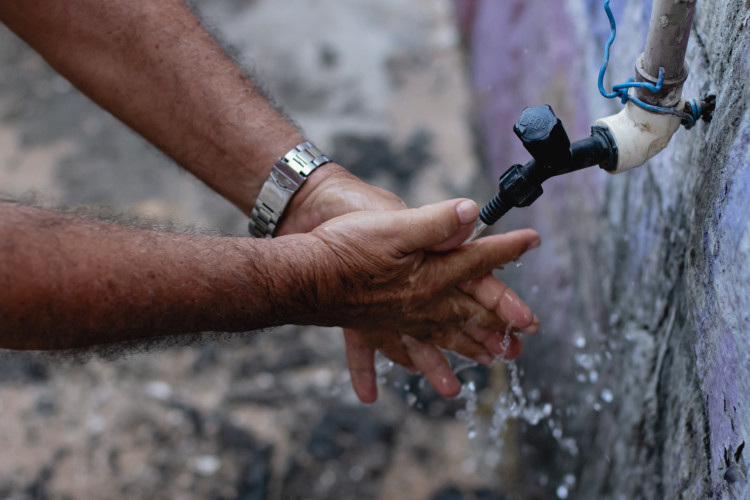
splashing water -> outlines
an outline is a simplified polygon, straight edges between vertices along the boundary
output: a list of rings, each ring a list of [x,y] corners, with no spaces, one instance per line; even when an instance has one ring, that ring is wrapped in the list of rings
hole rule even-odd
[[[478,398],[475,385],[473,381],[470,381],[463,385],[457,398],[462,398],[466,401],[465,408],[456,412],[456,418],[467,421],[467,432],[469,439],[474,439],[477,434],[476,415]]]
[[[510,383],[508,389],[499,394],[493,406],[493,412],[489,434],[493,438],[498,440],[507,427],[507,421],[511,419],[521,419],[532,425],[536,425],[552,415],[553,407],[550,403],[538,405],[530,401],[526,396],[521,386],[518,366],[515,361],[507,361]]]
[[[480,219],[477,219],[474,229],[472,233],[464,242],[464,244],[468,243],[473,241],[481,235],[488,226]]]
[[[380,352],[376,352],[375,366],[376,376],[376,382],[378,385],[382,385],[386,383],[386,374],[392,370],[395,365],[395,363],[381,354]]]

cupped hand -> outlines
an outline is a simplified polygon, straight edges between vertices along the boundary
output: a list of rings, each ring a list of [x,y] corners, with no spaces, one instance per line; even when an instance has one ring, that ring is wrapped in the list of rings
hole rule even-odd
[[[477,206],[469,200],[453,200],[419,209],[388,213],[370,213],[350,214],[315,229],[313,233],[325,243],[338,258],[340,266],[339,282],[333,288],[339,291],[331,306],[338,314],[345,313],[345,320],[337,323],[358,331],[345,330],[348,360],[354,388],[361,400],[369,403],[377,397],[373,356],[376,349],[400,364],[421,371],[439,393],[445,396],[455,396],[461,388],[439,348],[448,349],[487,364],[499,353],[511,358],[520,354],[521,343],[510,331],[535,333],[539,322],[515,294],[491,275],[491,271],[517,258],[527,249],[539,244],[538,234],[529,230],[488,237],[466,245],[458,246],[472,226],[478,214]],[[439,252],[433,249],[452,249]]]

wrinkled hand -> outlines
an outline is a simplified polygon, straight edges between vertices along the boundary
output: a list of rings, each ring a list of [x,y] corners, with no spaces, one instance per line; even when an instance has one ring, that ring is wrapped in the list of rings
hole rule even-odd
[[[291,201],[286,215],[282,220],[276,234],[281,235],[307,232],[332,218],[353,212],[380,210],[398,210],[407,208],[406,204],[397,196],[389,191],[368,184],[336,164],[327,164],[314,172]]]
[[[460,383],[453,373],[446,358],[435,345],[402,335],[394,330],[385,330],[375,333],[371,331],[367,336],[355,330],[344,328],[347,359],[353,387],[362,402],[373,402],[377,397],[377,389],[374,356],[376,350],[413,372],[422,372],[439,394],[448,397],[455,396],[460,390]],[[362,210],[401,210],[407,207],[403,201],[391,192],[369,185],[336,164],[329,164],[314,173],[294,198],[279,228],[278,235],[307,232],[333,217]],[[459,285],[463,291],[478,298],[479,302],[515,326],[512,330],[534,334],[538,328],[538,321],[513,291],[489,274],[471,282]],[[504,354],[509,359],[519,356],[523,345],[515,337],[474,330],[475,340],[484,345],[492,355]],[[432,250],[452,249],[464,242],[473,229],[473,224],[467,224],[457,235]],[[485,364],[488,360],[486,354],[477,360]]]
[[[487,364],[498,354],[514,357],[520,354],[521,345],[515,336],[505,337],[511,323],[529,333],[536,332],[535,318],[524,304],[506,287],[490,275],[491,271],[517,258],[528,248],[538,245],[538,235],[530,230],[489,237],[448,251],[432,251],[428,249],[441,249],[471,228],[479,212],[471,200],[453,200],[419,209],[385,213],[370,212],[350,214],[327,223],[311,232],[330,248],[339,260],[339,270],[330,277],[339,281],[329,286],[336,291],[336,297],[329,297],[331,310],[336,312],[337,323],[358,330],[345,332],[348,344],[347,357],[355,390],[362,401],[372,401],[377,397],[373,353],[376,348],[398,363],[419,368],[440,394],[452,397],[461,389],[439,347],[449,349]]]

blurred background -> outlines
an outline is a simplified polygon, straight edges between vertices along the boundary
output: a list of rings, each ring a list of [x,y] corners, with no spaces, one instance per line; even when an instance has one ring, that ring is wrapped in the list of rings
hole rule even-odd
[[[465,389],[456,400],[440,399],[417,377],[380,360],[380,399],[370,407],[358,403],[350,387],[341,334],[337,329],[287,327],[237,338],[108,359],[66,360],[11,353],[0,353],[0,498],[307,499],[395,499],[464,500],[606,498],[725,498],[729,466],[747,473],[741,454],[750,425],[738,415],[750,392],[737,389],[746,353],[747,309],[747,252],[718,242],[741,242],[748,233],[746,192],[750,145],[749,79],[750,9],[742,0],[728,0],[718,5],[699,1],[688,49],[689,75],[684,94],[693,97],[712,91],[720,104],[713,122],[677,132],[667,149],[642,168],[613,178],[594,168],[546,181],[544,196],[530,208],[512,211],[493,228],[495,232],[531,226],[541,233],[543,246],[499,273],[537,313],[543,326],[517,363],[481,368],[454,359]],[[587,136],[593,119],[619,111],[620,104],[600,98],[595,82],[609,26],[599,0],[409,0],[195,0],[195,7],[208,25],[260,79],[319,147],[358,176],[397,193],[413,206],[463,195],[485,203],[494,193],[499,173],[529,158],[511,129],[524,107],[551,104],[573,141]],[[245,236],[247,218],[80,94],[13,35],[0,26],[0,190],[9,196],[69,207],[102,207],[162,221]],[[607,86],[632,77],[634,61],[643,48],[651,7],[649,0],[621,0],[613,3],[619,33],[608,71]],[[289,19],[304,19],[310,30],[289,29]]]
[[[125,359],[73,361],[3,353],[0,365],[0,498],[223,498],[228,499],[431,498],[443,491],[502,498],[493,466],[481,472],[465,422],[454,417],[465,401],[444,401],[398,367],[383,376],[380,401],[369,407],[357,401],[350,386],[339,329],[288,327],[229,341],[129,355]],[[447,0],[271,1],[197,1],[195,5],[205,22],[259,78],[319,147],[359,176],[398,193],[412,206],[491,190],[482,173],[472,126],[471,90],[453,3]],[[246,217],[83,96],[14,35],[0,27],[0,184],[4,192],[17,198],[32,196],[42,204],[82,207],[103,205],[115,211],[245,236]],[[290,19],[303,19],[320,30],[288,29]],[[489,373],[467,370],[463,376],[481,379],[486,388]]]

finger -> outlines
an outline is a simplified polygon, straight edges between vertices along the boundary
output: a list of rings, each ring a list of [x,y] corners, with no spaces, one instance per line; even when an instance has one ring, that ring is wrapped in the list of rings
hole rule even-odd
[[[484,347],[491,355],[493,357],[504,354],[507,348],[506,337],[505,330],[491,330],[467,325],[465,329],[470,337],[477,343]]]
[[[523,302],[513,290],[490,274],[488,274],[478,279],[459,284],[458,288],[472,297],[484,307],[498,315],[505,323],[513,325],[516,330],[529,334],[537,333],[539,321],[528,306]]]
[[[352,386],[359,399],[364,403],[371,403],[375,401],[378,395],[374,359],[375,350],[368,345],[359,335],[356,331],[349,329],[344,329],[343,333],[345,342],[347,363],[349,368]]]
[[[506,347],[505,351],[502,357],[508,360],[512,360],[518,358],[522,354],[523,350],[523,343],[522,338],[517,335],[513,333],[507,333],[504,343]]]
[[[440,244],[427,248],[428,251],[435,252],[443,252],[457,248],[463,244],[473,232],[475,227],[474,221],[461,226],[457,233]]]
[[[463,332],[474,341],[481,343],[484,341],[483,330],[494,332],[505,332],[508,323],[491,310],[466,293],[456,287],[448,291],[442,301],[438,306],[440,313],[437,317],[443,330],[454,328]],[[416,339],[421,339],[421,335],[410,332]]]
[[[473,359],[478,363],[484,365],[491,364],[496,354],[492,352],[479,342],[475,341],[473,337],[460,329],[456,328],[440,336],[434,341],[428,341],[424,339],[426,342],[433,343],[444,349],[450,350],[467,358]],[[424,341],[422,345],[427,345]]]
[[[529,249],[538,247],[540,242],[538,233],[528,228],[499,235],[492,235],[462,246],[454,251],[443,255],[435,256],[433,273],[437,273],[456,284],[488,274],[493,270],[501,268],[509,262],[516,260]]]
[[[444,397],[455,397],[461,391],[461,384],[453,372],[448,361],[440,350],[436,346],[420,342],[412,337],[404,335],[401,340],[414,363],[438,394]]]
[[[418,208],[391,213],[391,218],[388,228],[391,233],[394,228],[403,228],[400,238],[399,250],[405,253],[409,253],[418,249],[437,248],[444,244],[460,237],[474,223],[478,216],[479,210],[477,206],[473,201],[466,199],[455,199]]]
[[[410,369],[414,369],[414,364],[401,341],[401,336],[395,332],[377,331],[356,331],[362,342],[366,343],[371,349],[379,351],[385,356],[395,363]]]
[[[377,349],[382,355],[411,372],[417,371],[412,361],[403,346],[398,335],[395,334],[391,334],[397,342],[399,347],[395,348],[395,340],[393,343],[389,342],[388,344],[377,348]]]

